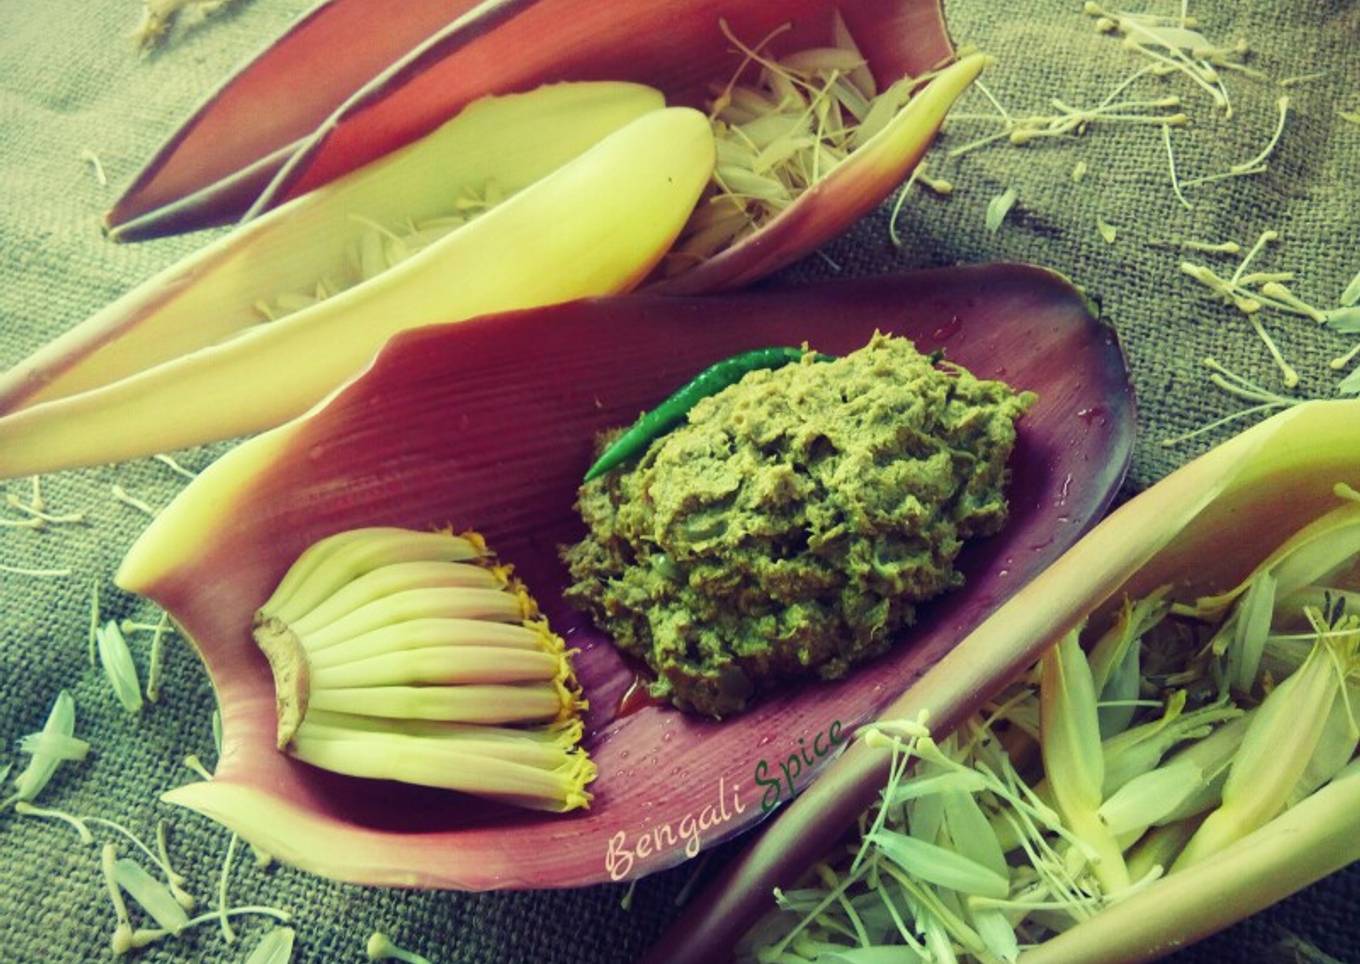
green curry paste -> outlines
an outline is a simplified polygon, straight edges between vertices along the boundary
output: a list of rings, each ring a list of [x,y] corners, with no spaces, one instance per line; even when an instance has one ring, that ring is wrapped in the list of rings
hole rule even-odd
[[[831,680],[886,650],[899,630],[915,621],[915,605],[963,583],[953,564],[966,539],[996,533],[1006,520],[1007,461],[1016,439],[1014,422],[1035,398],[951,366],[937,366],[904,339],[876,334],[866,347],[836,361],[813,364],[813,355],[781,369],[756,371],[693,407],[685,424],[654,441],[638,461],[581,486],[578,507],[589,534],[563,552],[573,581],[565,596],[612,636],[622,650],[646,662],[657,675],[651,691],[683,709],[721,718],[743,710],[753,698],[787,680],[809,676]]]

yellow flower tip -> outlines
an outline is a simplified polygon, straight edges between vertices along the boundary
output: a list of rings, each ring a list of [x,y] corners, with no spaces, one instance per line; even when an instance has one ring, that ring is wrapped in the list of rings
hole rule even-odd
[[[489,548],[484,536],[474,530],[466,530],[455,534],[452,525],[448,525],[434,531],[448,535],[455,535],[471,544],[481,559],[494,559],[495,555]]]
[[[557,660],[557,669],[554,675],[554,680],[559,682],[573,694],[575,698],[580,698],[582,691],[574,673],[572,658],[577,651],[573,650],[568,651],[564,650],[556,654]]]
[[[833,890],[837,888],[840,883],[840,879],[833,868],[826,861],[821,861],[815,865],[814,869],[820,881],[825,888]]]
[[[577,684],[568,664],[566,677],[560,676],[553,680],[552,684],[558,696],[559,708],[553,722],[564,722],[578,719],[581,713],[589,709],[589,701],[583,697],[582,692]]]
[[[916,741],[929,741],[931,737],[929,729],[926,724],[929,717],[928,711],[922,710],[915,720],[901,719],[880,721],[863,731],[863,737],[867,745],[877,748],[900,746],[905,742]]]
[[[506,564],[495,564],[487,567],[493,575],[500,583],[502,587],[509,587],[513,578],[513,566]]]
[[[557,654],[567,653],[574,654],[577,650],[567,650],[564,641],[561,636],[553,632],[546,619],[540,617],[524,621],[523,625],[537,636],[541,650],[546,653]]]
[[[534,620],[539,616],[538,605],[523,583],[517,579],[511,577],[505,589],[516,597],[520,607],[522,619],[527,622]]]
[[[576,717],[569,720],[556,721],[545,725],[544,731],[554,735],[554,743],[561,748],[567,750],[574,748],[579,742],[584,732],[584,725],[580,718]]]
[[[583,750],[574,754],[569,765],[568,773],[571,779],[580,786],[583,787],[593,781],[598,776],[598,767]]]
[[[571,789],[565,796],[561,812],[570,812],[578,809],[589,810],[593,799],[593,794],[584,789]],[[593,764],[589,780],[594,780]]]
[[[598,767],[589,757],[584,750],[578,750],[572,754],[568,762],[557,771],[568,785],[559,799],[548,809],[563,813],[578,809],[589,809],[594,795],[585,787],[595,780],[598,774]]]

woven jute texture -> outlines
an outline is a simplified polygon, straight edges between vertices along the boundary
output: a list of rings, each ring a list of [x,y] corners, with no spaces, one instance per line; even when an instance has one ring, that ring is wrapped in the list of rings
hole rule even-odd
[[[944,152],[996,128],[988,122],[959,120],[930,155],[929,170],[957,186],[948,198],[915,189],[900,214],[901,248],[889,243],[887,206],[771,284],[999,259],[1041,262],[1073,278],[1100,304],[1126,345],[1140,401],[1140,435],[1127,492],[1145,487],[1231,432],[1234,425],[1173,448],[1162,441],[1243,407],[1207,384],[1200,360],[1209,355],[1275,389],[1277,374],[1245,321],[1179,272],[1181,253],[1153,245],[1156,239],[1234,240],[1246,247],[1267,227],[1282,235],[1258,260],[1261,270],[1295,270],[1294,291],[1315,305],[1331,307],[1360,265],[1360,128],[1339,117],[1338,109],[1360,110],[1360,7],[1344,0],[1208,0],[1193,5],[1210,37],[1227,44],[1244,37],[1256,52],[1250,63],[1275,78],[1326,72],[1295,87],[1284,135],[1264,174],[1187,187],[1188,211],[1172,195],[1159,128],[1093,124],[1084,135],[1016,147],[1001,143],[951,161]],[[206,240],[200,236],[118,247],[101,239],[96,220],[119,188],[184,115],[240,61],[279,33],[306,5],[304,0],[248,0],[178,36],[172,48],[138,60],[125,36],[137,20],[137,0],[0,0],[0,362],[5,367]],[[95,747],[84,764],[64,766],[39,802],[81,814],[117,819],[148,839],[165,818],[173,858],[205,908],[215,902],[227,833],[204,819],[157,802],[159,792],[192,778],[179,762],[190,751],[212,764],[211,687],[188,646],[171,640],[161,698],[135,719],[124,714],[85,654],[90,582],[103,580],[105,616],[154,621],[150,605],[112,590],[108,579],[147,517],[110,496],[114,484],[159,508],[185,483],[161,462],[147,460],[116,467],[56,474],[44,480],[45,501],[52,512],[85,512],[85,523],[42,530],[0,528],[0,561],[11,566],[71,568],[69,579],[0,575],[0,765],[17,757],[12,741],[39,728],[57,691],[68,687],[78,706],[78,729]],[[232,903],[272,904],[294,912],[300,962],[358,961],[375,927],[438,962],[623,962],[635,960],[677,913],[674,901],[693,864],[642,882],[625,911],[620,888],[476,895],[378,890],[332,883],[283,867],[257,868],[246,851],[227,880]],[[1012,113],[1049,112],[1052,96],[1077,105],[1095,104],[1145,61],[1095,31],[1075,0],[953,0],[946,6],[953,36],[996,55],[985,81]],[[0,962],[91,962],[106,958],[114,918],[98,872],[98,854],[63,824],[0,813]],[[1360,873],[1352,869],[1178,956],[1183,962],[1291,960],[1277,945],[1287,931],[1339,959],[1360,962]],[[1261,151],[1274,129],[1278,86],[1228,73],[1235,113],[1226,120],[1186,78],[1142,78],[1124,94],[1133,100],[1179,93],[1193,124],[1174,133],[1177,164],[1184,178],[1221,172]],[[1325,366],[1348,342],[1300,319],[1270,315],[1265,322],[1302,377],[1301,393],[1330,395],[1339,376]],[[241,918],[231,947],[213,925],[140,953],[145,961],[240,961],[269,926],[262,918]],[[1018,192],[1015,207],[995,235],[983,228],[986,203],[1008,187]],[[181,453],[184,465],[202,469],[220,447]],[[978,114],[992,109],[973,92],[959,110]],[[101,186],[85,151],[99,159],[111,183]],[[1111,245],[1097,230],[1098,216],[1117,228]],[[11,482],[5,491],[27,499],[28,482]],[[707,864],[706,876],[734,851],[730,845]],[[146,635],[135,634],[134,647],[144,668]],[[1080,184],[1070,176],[1078,160],[1088,167]]]

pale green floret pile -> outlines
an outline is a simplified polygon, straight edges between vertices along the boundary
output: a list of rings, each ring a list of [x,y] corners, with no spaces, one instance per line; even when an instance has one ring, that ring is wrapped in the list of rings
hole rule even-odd
[[[504,567],[496,566],[480,536],[367,527],[322,539],[300,556],[256,616],[254,635],[274,671],[278,711],[278,746],[298,759],[338,773],[456,790],[534,809],[564,811],[590,805],[585,785],[595,776],[595,766],[578,746],[583,728],[578,715],[583,706],[564,644],[537,615],[537,607]]]
[[[718,22],[734,52],[742,55],[741,63],[728,83],[711,85],[706,105],[717,150],[717,164],[710,186],[663,262],[662,269],[667,276],[682,273],[748,238],[792,205],[800,196],[823,181],[854,153],[886,129],[917,92],[936,76],[937,70],[900,78],[881,90],[862,50],[837,10],[832,10],[831,46],[807,48],[778,55],[768,49],[772,41],[793,27],[791,23],[782,24],[751,47],[738,38],[724,20]],[[943,194],[951,190],[947,183],[922,177],[922,182]]]
[[[1334,791],[1360,777],[1355,758],[1360,735],[1360,492],[1338,484],[1343,504],[1299,530],[1229,592],[1174,605],[1166,587],[1062,638],[1035,666],[946,738],[935,740],[923,720],[878,724],[865,740],[893,750],[890,778],[879,803],[859,817],[859,844],[818,864],[798,889],[774,892],[779,907],[746,936],[738,959],[764,962],[923,961],[1014,962],[1024,950],[1091,921],[1092,934],[1101,934],[1100,912],[1154,887],[1161,877],[1191,872],[1223,882],[1278,819],[1293,807],[1335,817]],[[1256,881],[1264,900],[1289,894],[1287,883]]]

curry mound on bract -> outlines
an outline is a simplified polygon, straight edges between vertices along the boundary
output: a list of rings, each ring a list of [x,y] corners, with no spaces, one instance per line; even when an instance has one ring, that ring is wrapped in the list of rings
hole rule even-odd
[[[581,486],[577,506],[589,532],[581,542],[562,551],[573,581],[565,596],[657,675],[651,692],[685,710],[721,718],[744,710],[754,698],[784,681],[809,676],[832,680],[889,648],[898,630],[914,622],[916,605],[963,583],[953,564],[966,539],[994,534],[1006,523],[1007,462],[1016,438],[1015,422],[1035,398],[919,353],[908,340],[876,334],[867,346],[841,359],[818,363],[813,352],[783,369],[755,371],[692,408],[684,425],[654,441],[638,460]]]

